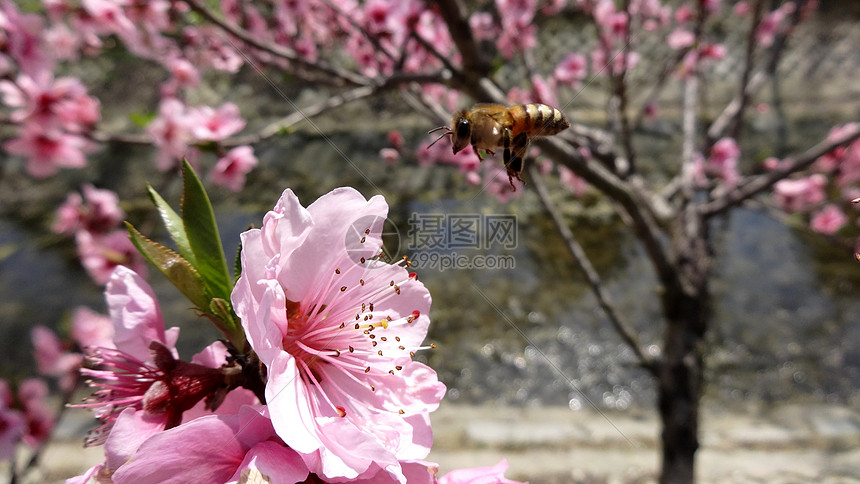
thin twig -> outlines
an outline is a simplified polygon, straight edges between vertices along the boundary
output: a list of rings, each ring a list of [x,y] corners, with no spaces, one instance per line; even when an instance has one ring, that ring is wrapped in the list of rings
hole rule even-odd
[[[737,96],[740,102],[737,112],[732,118],[728,129],[730,136],[737,141],[739,140],[743,125],[744,112],[750,98],[745,89],[749,82],[754,65],[756,33],[760,24],[763,10],[763,0],[756,0],[754,7],[752,20],[747,39],[745,62],[740,84],[740,91]]]
[[[743,98],[751,99],[764,85],[768,79],[775,71],[791,32],[801,19],[800,11],[802,7],[795,1],[795,12],[788,25],[779,31],[775,38],[770,50],[770,55],[764,70],[756,72],[749,80],[748,86],[741,86],[742,91],[731,100],[707,130],[705,148],[709,149],[726,131],[735,117],[743,107]]]
[[[656,367],[653,359],[642,348],[634,331],[619,316],[609,295],[604,289],[599,275],[585,252],[560,214],[551,200],[542,176],[534,163],[528,163],[528,169],[531,180],[543,206],[550,216],[574,261],[582,271],[600,306],[603,310],[613,327],[622,339],[631,349],[635,354],[642,366],[656,376]]]
[[[618,117],[620,124],[620,131],[621,143],[624,149],[627,161],[627,168],[625,176],[636,172],[636,160],[632,137],[631,123],[627,112],[629,103],[628,96],[627,76],[629,55],[628,54],[631,48],[632,39],[631,35],[632,23],[630,12],[630,0],[624,0],[624,10],[627,17],[627,27],[624,40],[625,46],[621,53],[621,66],[620,73],[616,76],[612,76],[615,80],[615,94],[618,98]]]
[[[731,208],[772,187],[777,182],[786,178],[792,174],[810,166],[820,157],[841,146],[846,145],[860,138],[860,129],[855,128],[852,132],[845,134],[834,140],[823,140],[796,158],[785,160],[784,164],[778,168],[767,173],[748,178],[745,183],[715,199],[699,207],[699,212],[706,216],[717,215]]]
[[[368,97],[378,92],[377,88],[370,86],[362,86],[328,98],[321,102],[291,113],[283,118],[270,124],[253,134],[231,138],[220,142],[221,146],[234,146],[258,143],[263,140],[276,135],[309,118],[351,102]]]
[[[193,10],[198,13],[206,19],[234,37],[255,48],[286,60],[309,71],[325,74],[325,80],[337,79],[343,83],[359,86],[369,84],[369,79],[350,71],[340,69],[321,61],[311,62],[303,58],[293,51],[282,46],[264,41],[241,28],[221,19],[197,0],[183,0]]]

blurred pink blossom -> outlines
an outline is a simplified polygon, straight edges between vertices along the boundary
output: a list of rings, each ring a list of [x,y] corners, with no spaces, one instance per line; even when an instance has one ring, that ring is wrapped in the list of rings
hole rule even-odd
[[[586,181],[573,173],[573,171],[566,167],[560,165],[558,168],[561,184],[577,197],[581,197],[587,189],[588,185]]]
[[[123,229],[118,229],[112,232],[101,234],[94,233],[83,230],[77,231],[75,235],[78,256],[84,268],[96,284],[102,285],[106,283],[117,266],[127,266],[132,268],[137,272],[145,275],[147,270],[147,263],[129,240],[127,231]]]
[[[764,47],[769,47],[772,43],[782,23],[786,16],[794,12],[795,4],[789,2],[774,10],[765,16],[756,29],[756,39],[757,43]]]
[[[745,17],[750,11],[750,6],[748,1],[743,0],[738,2],[733,6],[732,10],[733,14],[739,17]]]
[[[672,31],[667,38],[667,43],[671,49],[678,50],[692,45],[695,41],[695,37],[693,33],[684,29],[679,28]]]
[[[4,143],[3,148],[10,153],[27,158],[26,170],[32,177],[43,178],[56,174],[60,168],[80,168],[86,166],[87,161],[85,154],[94,150],[94,145],[81,136],[64,132],[58,129],[47,128],[35,122],[24,124],[18,137]]]
[[[570,53],[556,66],[553,75],[556,80],[559,84],[575,87],[579,86],[579,82],[587,76],[587,59],[583,55],[576,53]]]
[[[740,154],[740,150],[733,138],[722,138],[715,143],[711,149],[708,161],[708,171],[720,178],[729,186],[734,186],[740,178],[737,169],[737,164]]]
[[[817,232],[830,235],[835,233],[845,225],[848,221],[847,217],[841,209],[836,204],[827,204],[824,208],[813,215],[810,222],[811,228]]]
[[[161,101],[158,116],[147,126],[147,132],[159,150],[157,161],[158,170],[167,171],[178,167],[177,161],[183,157],[188,149],[188,145],[191,141],[191,127],[192,119],[185,105],[176,98],[166,98]]]
[[[439,484],[527,484],[505,478],[504,474],[508,467],[507,461],[504,459],[497,464],[493,466],[455,470],[448,473],[440,477],[437,482]]]
[[[9,385],[5,379],[0,379],[0,461],[6,461],[10,460],[14,457],[16,447],[23,437],[26,430],[26,421],[21,411],[12,407],[14,403],[12,392]]]
[[[475,38],[478,40],[493,40],[497,38],[499,32],[499,28],[495,24],[491,14],[488,12],[474,12],[469,19],[469,23]]]
[[[380,156],[386,164],[391,165],[395,164],[399,160],[400,156],[399,152],[393,148],[382,148],[380,151]]]
[[[217,109],[207,106],[203,106],[193,109],[189,113],[190,119],[187,121],[191,128],[191,132],[194,137],[200,140],[217,141],[223,140],[232,135],[242,130],[245,126],[245,122],[241,117],[238,107],[232,103],[226,103]]]
[[[63,391],[71,391],[74,387],[77,380],[77,374],[82,362],[82,354],[68,351],[54,332],[45,326],[37,325],[31,329],[31,339],[34,349],[34,357],[40,375],[55,378]]]
[[[4,45],[3,51],[13,59],[24,74],[33,75],[51,71],[53,62],[46,48],[42,44],[41,38],[44,28],[42,19],[39,15],[30,13],[21,13],[16,6],[16,2],[5,0],[0,3],[0,29],[3,33]]]
[[[784,210],[790,213],[807,210],[811,207],[823,201],[825,198],[824,188],[827,183],[827,178],[820,174],[814,174],[810,176],[796,179],[786,179],[778,181],[774,186],[774,197]]]
[[[70,193],[66,199],[57,210],[57,219],[52,228],[55,233],[72,234],[78,230],[85,230],[95,233],[105,233],[114,229],[125,217],[125,213],[119,206],[118,196],[113,191],[105,189],[99,189],[90,184],[86,184],[82,186],[83,197],[76,192]]]
[[[24,418],[26,423],[26,430],[22,438],[23,442],[32,448],[36,448],[46,442],[50,436],[56,419],[55,414],[48,406],[49,389],[45,381],[38,378],[28,378],[20,383],[17,392],[19,402],[23,409]]]
[[[115,333],[111,319],[107,316],[93,311],[88,308],[82,306],[76,308],[72,316],[70,335],[73,340],[82,348],[91,347],[113,347],[113,341]]]
[[[254,154],[251,146],[243,145],[230,150],[224,157],[220,158],[209,174],[210,180],[217,185],[223,186],[233,191],[237,191],[241,190],[245,183],[247,173],[257,166],[258,161]]]

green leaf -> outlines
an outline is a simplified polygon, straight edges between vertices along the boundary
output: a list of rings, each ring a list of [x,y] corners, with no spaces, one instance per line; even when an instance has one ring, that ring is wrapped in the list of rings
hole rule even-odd
[[[237,248],[236,254],[234,262],[234,272],[233,285],[235,285],[241,275],[242,266],[241,265],[241,258],[243,246],[240,242]]]
[[[147,190],[150,198],[157,209],[167,230],[177,247],[180,254],[193,266],[197,266],[196,258],[191,248],[182,219],[155,190],[154,188],[147,184]]]
[[[187,161],[183,160],[183,175],[184,187],[182,201],[182,219],[191,249],[197,262],[195,266],[202,277],[211,297],[229,300],[231,289],[231,285],[226,261],[211,204],[202,184]]]
[[[158,113],[153,112],[149,113],[132,113],[128,115],[132,123],[137,127],[141,128],[145,127],[151,123],[156,117]]]
[[[153,241],[145,237],[130,224],[126,222],[127,227],[131,241],[142,255],[152,264],[196,306],[202,311],[209,311],[210,302],[201,276],[190,263],[179,254],[168,247]]]

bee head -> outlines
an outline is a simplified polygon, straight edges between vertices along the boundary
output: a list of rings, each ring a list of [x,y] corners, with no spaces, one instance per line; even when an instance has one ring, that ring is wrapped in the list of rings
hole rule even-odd
[[[464,110],[454,115],[451,127],[452,137],[453,153],[455,154],[471,143],[471,123],[466,115],[468,111]]]

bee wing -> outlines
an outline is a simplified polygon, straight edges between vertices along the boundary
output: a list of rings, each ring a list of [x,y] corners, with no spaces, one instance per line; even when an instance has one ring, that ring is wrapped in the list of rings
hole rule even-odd
[[[491,118],[495,121],[503,126],[510,126],[512,119],[507,107],[503,105],[495,104],[489,104],[481,103],[476,105],[471,112],[472,116],[486,116]]]

